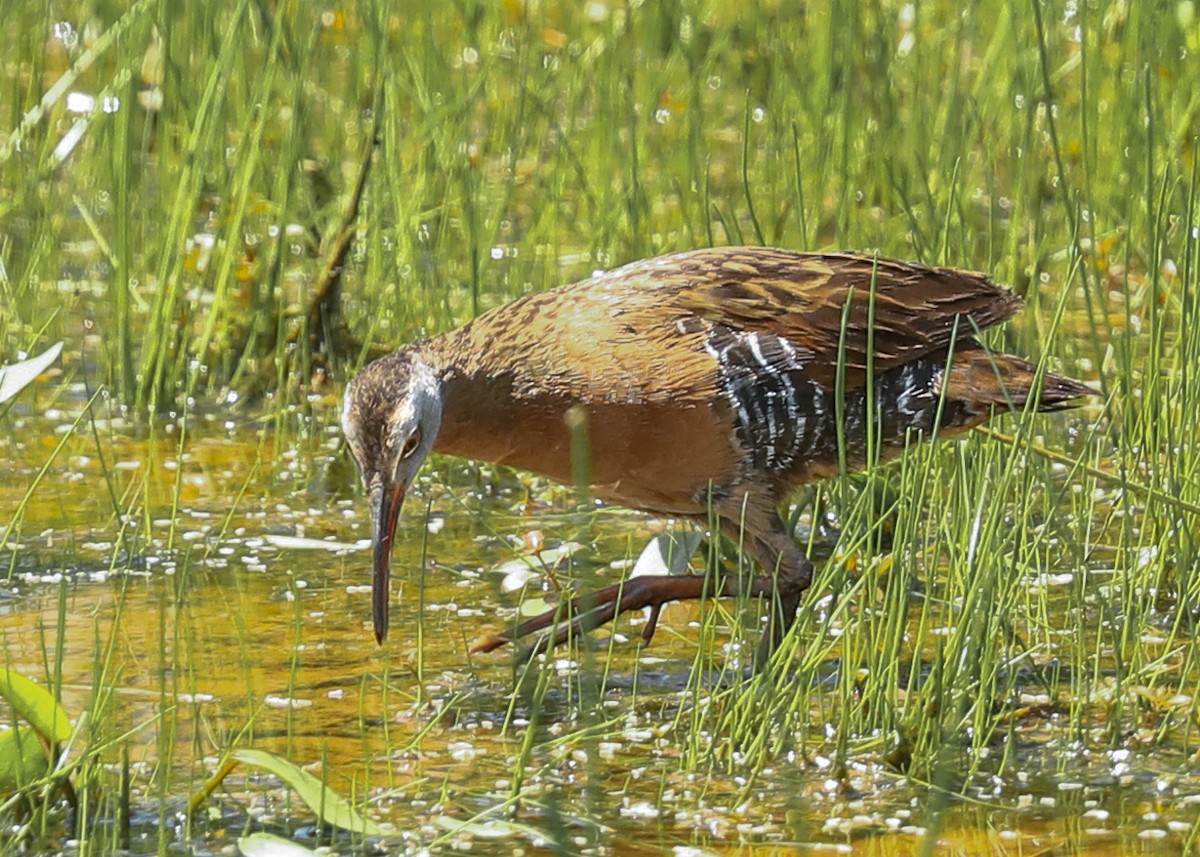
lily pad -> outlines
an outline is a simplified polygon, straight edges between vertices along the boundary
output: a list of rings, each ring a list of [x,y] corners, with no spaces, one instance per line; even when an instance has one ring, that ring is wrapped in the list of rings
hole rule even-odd
[[[34,381],[58,358],[63,346],[63,342],[58,342],[38,356],[0,368],[0,403],[9,400]]]
[[[532,582],[540,578],[541,572],[522,560],[508,562],[498,570],[504,573],[500,586],[502,592],[509,593],[519,591]]]
[[[515,557],[494,567],[492,571],[502,577],[501,590],[507,593],[516,592],[542,576],[546,569],[556,568],[569,558],[580,552],[584,546],[576,542],[566,541],[556,546],[533,554]]]
[[[542,597],[538,596],[527,599],[520,604],[519,611],[522,616],[530,617],[538,615],[553,609],[554,605]]]

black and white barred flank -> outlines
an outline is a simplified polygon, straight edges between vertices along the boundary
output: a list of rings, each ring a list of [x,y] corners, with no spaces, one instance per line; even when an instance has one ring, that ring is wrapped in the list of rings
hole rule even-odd
[[[838,459],[837,394],[805,373],[805,367],[813,353],[783,338],[769,334],[737,331],[718,326],[705,349],[718,360],[721,386],[734,412],[736,437],[754,469],[782,473],[811,464],[836,464]],[[938,352],[881,372],[873,378],[875,442],[886,447],[902,446],[909,431],[932,434],[941,403],[943,427],[967,423],[973,415],[965,403],[950,401],[940,403],[942,378],[946,368],[946,353]],[[867,385],[846,392],[841,413],[844,424],[843,434],[849,463],[861,464],[867,452]]]

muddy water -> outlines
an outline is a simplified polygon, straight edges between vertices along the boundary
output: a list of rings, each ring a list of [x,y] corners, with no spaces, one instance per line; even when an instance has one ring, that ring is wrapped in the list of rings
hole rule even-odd
[[[952,799],[883,766],[878,744],[834,768],[819,718],[828,710],[817,692],[808,747],[751,770],[732,763],[695,766],[687,713],[721,688],[720,678],[691,681],[699,637],[695,608],[672,608],[652,647],[638,651],[635,626],[619,625],[611,660],[603,649],[580,656],[589,671],[561,652],[543,672],[515,672],[509,651],[481,657],[467,654],[474,637],[506,626],[521,596],[504,590],[515,560],[536,550],[578,545],[564,566],[528,576],[530,586],[583,574],[611,583],[665,523],[613,509],[579,515],[567,491],[446,459],[434,461],[407,506],[396,556],[392,637],[382,649],[371,639],[366,516],[336,434],[336,399],[266,428],[214,414],[160,426],[157,437],[139,436],[118,420],[78,426],[51,464],[4,548],[10,571],[0,607],[0,638],[7,663],[40,680],[61,673],[62,700],[73,715],[92,710],[96,730],[128,748],[135,775],[134,851],[155,849],[160,814],[173,819],[229,746],[256,746],[313,767],[338,791],[364,801],[371,816],[396,826],[386,848],[454,847],[482,853],[575,853],[601,845],[616,854],[788,853],[795,846],[838,853],[909,854],[930,846],[938,853],[1180,853],[1196,825],[1200,780],[1184,752],[1150,746],[1100,750],[1065,743],[1054,714],[1022,720],[1003,777],[983,774]],[[217,853],[252,820],[311,846],[322,843],[308,813],[270,778],[239,772],[211,802],[219,810],[196,821],[187,836],[194,852]],[[16,509],[76,414],[66,405],[8,417],[13,430],[0,440],[0,456],[11,463],[0,480],[0,509]],[[719,668],[725,639],[718,639],[709,667]],[[505,812],[518,785],[524,798],[513,814]],[[490,809],[473,828],[461,824]]]

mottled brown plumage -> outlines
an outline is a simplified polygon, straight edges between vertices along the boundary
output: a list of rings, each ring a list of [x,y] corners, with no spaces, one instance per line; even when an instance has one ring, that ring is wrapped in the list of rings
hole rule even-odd
[[[776,611],[762,651],[767,654],[793,623],[800,596],[811,580],[811,564],[784,530],[776,509],[796,485],[835,473],[839,465],[837,415],[842,415],[846,458],[853,467],[866,463],[868,396],[874,396],[874,441],[882,459],[902,450],[910,437],[959,432],[986,420],[997,408],[1022,407],[1036,388],[1041,409],[1057,408],[1092,389],[1051,373],[1038,382],[1034,366],[1013,356],[987,352],[974,333],[1012,317],[1021,300],[980,274],[846,254],[804,254],[769,248],[737,247],[700,250],[650,259],[499,307],[447,334],[406,347],[368,366],[348,387],[342,425],[371,497],[375,547],[375,630],[381,641],[387,630],[388,566],[396,516],[408,485],[430,450],[516,466],[568,483],[572,476],[570,414],[587,418],[592,493],[620,505],[702,520],[712,505],[726,534],[738,540],[764,572],[753,580],[729,580],[708,595],[773,594]],[[704,579],[641,577],[591,596],[588,609],[538,643],[539,651],[630,609],[653,608],[644,636],[649,640],[662,603],[705,594]],[[479,645],[483,651],[557,624],[553,611]]]

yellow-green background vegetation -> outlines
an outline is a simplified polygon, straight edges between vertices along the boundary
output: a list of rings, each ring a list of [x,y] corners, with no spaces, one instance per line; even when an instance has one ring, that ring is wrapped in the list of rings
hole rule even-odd
[[[227,749],[256,745],[309,765],[395,831],[387,847],[448,846],[658,853],[677,846],[714,852],[818,842],[881,855],[938,849],[1176,854],[1191,847],[1197,824],[1197,514],[1200,510],[1197,138],[1200,133],[1200,13],[1193,2],[1096,1],[578,2],[15,2],[7,4],[0,60],[0,357],[7,361],[65,339],[60,367],[0,410],[0,607],[5,664],[55,688],[74,717],[89,712],[77,743],[84,850],[164,850],[177,835],[203,850],[258,826],[316,843],[306,810],[252,778],[186,824],[177,813]],[[897,464],[805,493],[795,515],[821,563],[810,606],[772,671],[749,679],[737,669],[741,630],[736,609],[674,612],[650,650],[619,642],[510,671],[508,655],[470,659],[466,645],[551,581],[537,562],[524,594],[500,592],[511,562],[542,546],[582,545],[554,576],[610,582],[663,523],[613,510],[577,510],[573,494],[510,472],[436,459],[408,507],[396,563],[400,603],[387,649],[370,642],[367,554],[315,550],[296,536],[352,547],[368,533],[336,422],[343,382],[377,350],[448,329],[505,300],[656,253],[730,242],[860,251],[987,271],[1026,297],[1027,309],[992,342],[1094,384],[1102,395],[1073,414],[1005,416],[994,434],[917,450]],[[21,802],[6,805],[22,830],[0,846],[60,847],[68,824],[45,794],[38,825]]]

